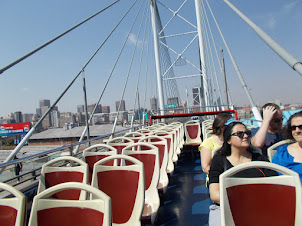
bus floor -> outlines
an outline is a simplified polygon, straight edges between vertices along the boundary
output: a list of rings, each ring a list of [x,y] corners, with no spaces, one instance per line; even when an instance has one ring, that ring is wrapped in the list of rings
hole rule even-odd
[[[168,179],[170,180],[167,191],[161,199],[162,203],[159,210],[155,225],[166,226],[166,225],[181,226],[208,225],[209,207],[212,202],[210,199],[208,189],[205,185],[206,176],[201,169],[200,156],[197,149],[191,150],[187,146],[178,159],[173,175]]]

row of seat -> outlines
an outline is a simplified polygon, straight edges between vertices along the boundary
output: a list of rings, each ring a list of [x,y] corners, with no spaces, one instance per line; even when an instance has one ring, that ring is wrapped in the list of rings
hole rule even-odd
[[[213,135],[213,131],[212,129],[213,121],[215,120],[211,119],[207,119],[209,120],[204,120],[202,123],[202,130],[203,138],[204,140],[212,136]]]
[[[176,122],[168,125],[162,124],[158,124],[126,134],[122,137],[114,138],[108,141],[107,144],[99,144],[91,146],[83,151],[83,161],[79,159],[71,157],[57,158],[43,165],[38,190],[38,194],[43,194],[50,189],[69,182],[78,182],[84,185],[91,184],[92,187],[97,188],[109,196],[112,207],[111,215],[113,224],[119,224],[134,225],[145,217],[150,218],[151,223],[154,223],[155,219],[160,203],[158,191],[165,194],[169,182],[168,175],[172,175],[174,168],[174,162],[176,162],[181,149],[184,144],[184,131],[186,131],[187,140],[186,144],[190,143],[191,139],[187,129],[185,129],[182,123]],[[74,186],[72,190],[69,184],[67,188],[58,187],[59,191],[48,193],[42,196],[38,195],[35,197],[43,197],[41,202],[47,202],[47,198],[63,200],[68,200],[70,203],[78,201],[85,202],[95,196],[87,194],[91,192],[91,188]],[[30,219],[30,225],[35,225],[37,222],[37,212],[41,209],[35,209],[34,204],[40,201],[34,201]],[[120,214],[125,210],[129,211],[126,215]],[[129,172],[136,167],[136,173]],[[121,202],[127,205],[122,208]],[[136,213],[133,217],[128,214]],[[137,166],[140,162],[142,166]],[[47,209],[47,205],[43,208]],[[132,189],[136,191],[129,191]]]
[[[221,211],[222,225],[300,225],[302,222],[301,209],[301,184],[298,174],[284,167],[275,164],[263,162],[251,162],[236,166],[225,172],[220,177],[220,183]],[[110,188],[105,192],[88,185],[82,183],[71,182],[59,184],[47,189],[36,196],[33,203],[29,225],[95,225],[94,222],[98,222],[98,225],[110,225],[115,213],[122,210],[110,211],[113,206],[114,201],[105,194],[106,192],[111,193]],[[23,225],[25,214],[25,196],[14,188],[4,183],[0,183],[0,188],[11,192],[15,197],[12,198],[0,199],[0,219],[1,225]],[[277,171],[283,174],[283,176],[263,178],[251,178],[245,179],[232,176],[239,172],[250,168],[265,168]],[[89,200],[70,200],[50,199],[54,194],[71,189],[80,189],[91,194]],[[139,168],[143,169],[142,163],[128,156],[118,156],[127,161],[132,161],[133,165],[124,166],[127,172],[131,167],[134,172],[138,172]],[[111,161],[114,156],[112,156],[107,159],[101,160],[104,167],[100,171],[102,175],[98,176],[103,180],[108,176],[106,161]],[[120,196],[125,199],[131,199],[128,197],[133,191],[129,194],[127,188],[122,188]],[[135,202],[134,207],[139,203],[143,204],[143,195],[139,201]],[[138,176],[141,178],[138,187],[143,185],[141,176]],[[104,182],[101,189],[106,190],[106,185]],[[117,208],[123,209],[125,206],[116,205]],[[128,180],[122,176],[118,180]],[[131,225],[137,225],[132,222]]]
[[[175,123],[171,125],[158,125],[143,129],[137,132],[129,133],[122,137],[109,140],[107,144],[100,144],[92,146],[83,151],[83,161],[73,157],[64,157],[55,159],[43,165],[38,190],[38,195],[49,189],[55,187],[59,184],[64,184],[71,181],[90,185],[103,191],[111,197],[112,207],[112,220],[114,224],[118,224],[135,225],[140,223],[141,217],[143,215],[151,218],[153,224],[160,204],[157,188],[163,192],[167,189],[168,181],[168,177],[167,173],[173,173],[174,169],[173,161],[177,160],[177,153],[179,153],[183,135],[183,128],[181,123]],[[87,189],[71,189],[70,188],[52,194],[48,197],[55,199],[73,201],[84,201],[88,199]],[[36,222],[35,218],[30,217],[30,222]],[[136,172],[131,172],[136,168]]]
[[[87,184],[75,182],[70,182],[66,183],[62,183],[51,187],[36,195],[33,201],[31,213],[28,225],[32,226],[41,225],[68,225],[72,226],[77,225],[111,225],[111,202],[110,197],[103,192]],[[14,197],[11,197],[0,199],[0,224],[7,226],[21,226],[25,225],[26,219],[26,196],[12,186],[0,182],[0,188],[10,193]],[[74,189],[87,192],[92,195],[90,200],[71,200],[53,199],[53,196],[61,192],[66,192],[71,190],[69,189]]]

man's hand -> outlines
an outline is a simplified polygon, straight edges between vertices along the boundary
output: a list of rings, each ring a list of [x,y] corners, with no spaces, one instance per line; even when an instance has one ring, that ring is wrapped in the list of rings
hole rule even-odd
[[[272,119],[274,116],[274,115],[277,111],[278,110],[274,107],[272,106],[268,106],[264,109],[263,110],[263,122],[265,121],[269,123]]]

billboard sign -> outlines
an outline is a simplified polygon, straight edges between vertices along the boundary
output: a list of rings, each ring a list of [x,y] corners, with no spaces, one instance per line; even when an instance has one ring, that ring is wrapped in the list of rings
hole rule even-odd
[[[16,135],[19,134],[26,134],[30,129],[30,123],[28,122],[24,123],[19,123],[5,124],[1,124],[0,127],[0,136]]]

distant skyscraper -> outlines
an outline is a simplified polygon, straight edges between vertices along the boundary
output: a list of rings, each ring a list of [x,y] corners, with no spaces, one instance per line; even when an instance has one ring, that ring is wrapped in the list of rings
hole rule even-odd
[[[44,129],[48,129],[51,125],[51,115],[49,112],[48,115],[44,118],[42,122],[42,126]],[[44,115],[47,110],[48,110],[49,106],[42,106],[41,109],[41,115]]]
[[[125,102],[123,99],[121,102],[120,111],[126,111]],[[120,101],[116,101],[115,104],[116,102],[116,111],[118,111],[120,103]]]
[[[102,113],[110,113],[110,106],[102,106]]]
[[[173,107],[178,107],[179,105],[179,101],[178,97],[174,97],[172,98],[168,98],[167,103],[168,101],[168,105],[173,105]]]
[[[77,113],[83,113],[84,111],[84,105],[77,105]]]
[[[22,123],[23,121],[22,112],[18,111],[19,112],[15,112],[14,115],[14,116],[16,123]]]
[[[193,105],[195,105],[199,106],[200,104],[200,95],[201,97],[200,93],[201,91],[200,86],[196,86],[192,89],[193,95]]]
[[[154,96],[153,95],[150,101],[151,101],[151,110],[152,110],[156,111],[158,108],[158,99]]]
[[[51,127],[56,128],[60,127],[59,126],[59,121],[60,113],[56,110],[54,110],[50,113],[51,117],[51,123],[52,123]]]
[[[39,102],[39,104],[40,108],[45,107],[50,107],[50,100],[45,99],[41,99]]]
[[[33,114],[29,114],[25,113],[23,115],[23,122],[32,122],[33,120]]]
[[[79,126],[85,125],[86,121],[85,123],[85,114],[83,113],[80,113],[76,114],[76,122],[77,122]]]
[[[95,108],[95,104],[92,104],[87,106],[87,111],[90,113],[92,113],[94,108]],[[102,109],[101,110],[101,105],[98,105],[94,113],[101,113]]]
[[[42,115],[41,108],[36,108],[36,115],[39,117],[43,116]]]

